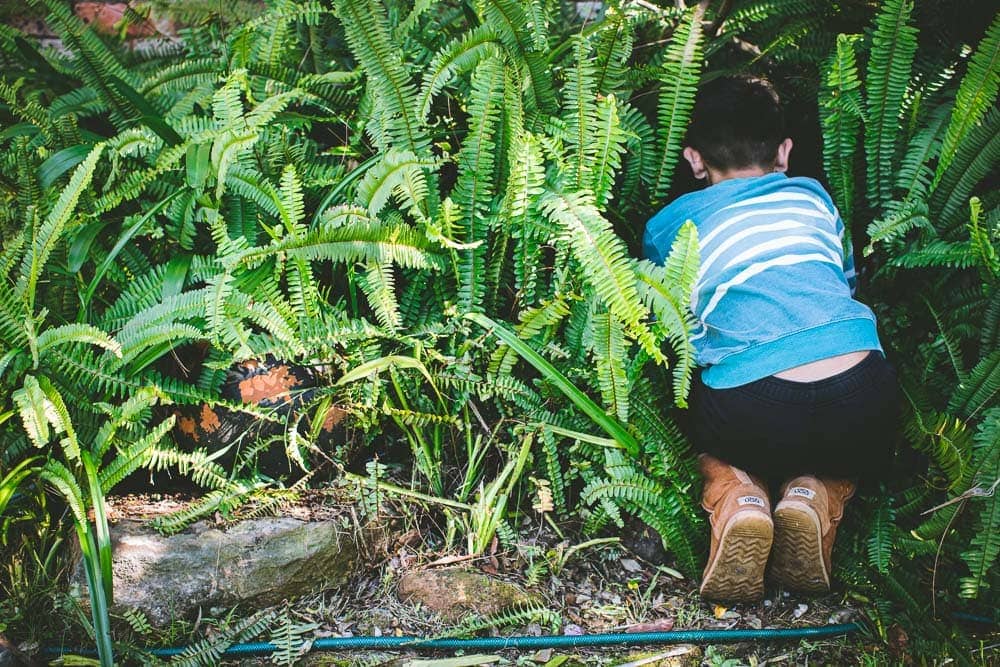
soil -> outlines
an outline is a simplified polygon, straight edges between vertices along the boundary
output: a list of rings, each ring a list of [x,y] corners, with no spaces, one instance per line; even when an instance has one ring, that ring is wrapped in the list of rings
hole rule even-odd
[[[700,600],[696,583],[668,565],[649,562],[623,546],[614,534],[594,541],[591,546],[575,549],[588,538],[572,537],[563,525],[533,516],[523,518],[518,541],[507,546],[496,542],[487,554],[474,557],[463,556],[462,544],[443,545],[440,513],[409,499],[397,499],[379,505],[380,520],[390,529],[382,544],[370,554],[370,561],[343,587],[298,600],[275,610],[300,623],[316,625],[307,637],[418,635],[435,636],[456,633],[455,615],[432,612],[428,605],[402,601],[396,591],[403,574],[460,566],[521,586],[545,611],[492,626],[499,614],[486,619],[477,635],[562,634],[695,629],[770,628],[802,627],[861,620],[861,613],[840,591],[819,597],[803,597],[769,587],[761,603],[720,606]],[[634,648],[571,651],[501,652],[499,664],[545,665],[700,664],[854,664],[877,649],[863,635],[850,638],[798,642],[748,643],[725,646]],[[347,488],[300,491],[298,502],[282,504],[279,514],[312,521],[334,515],[347,497],[358,498]],[[110,498],[110,519],[146,517],[182,508],[186,503],[183,497],[153,495]],[[143,636],[123,630],[135,644],[187,644],[218,634],[227,624],[225,613],[218,619],[204,617],[185,627],[175,627],[165,634]],[[379,654],[369,653],[309,653],[297,665],[419,665],[417,654]],[[238,610],[230,620],[245,617],[257,610]],[[227,664],[270,664],[263,660],[246,660]],[[649,544],[636,547],[649,557]],[[553,524],[566,534],[565,540],[556,533]],[[228,518],[216,516],[218,524],[225,524]]]

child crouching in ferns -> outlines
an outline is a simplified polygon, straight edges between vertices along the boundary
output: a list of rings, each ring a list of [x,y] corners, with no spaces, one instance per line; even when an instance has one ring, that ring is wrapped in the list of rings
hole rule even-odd
[[[690,397],[690,433],[704,478],[703,505],[710,515],[711,548],[700,591],[705,598],[722,600],[756,600],[763,595],[765,571],[785,588],[818,593],[830,588],[831,553],[839,521],[860,477],[880,478],[885,474],[897,428],[898,388],[894,370],[884,358],[872,310],[854,299],[855,273],[850,243],[844,243],[844,225],[829,195],[815,179],[785,175],[793,141],[786,136],[782,108],[772,85],[759,78],[729,76],[704,85],[697,98],[683,153],[697,179],[708,179],[707,188],[679,197],[648,221],[644,238],[644,255],[662,264],[679,229],[688,220],[695,222],[700,240],[701,268],[692,292],[691,307],[699,325],[692,336],[699,366]],[[780,485],[772,517],[768,485]]]

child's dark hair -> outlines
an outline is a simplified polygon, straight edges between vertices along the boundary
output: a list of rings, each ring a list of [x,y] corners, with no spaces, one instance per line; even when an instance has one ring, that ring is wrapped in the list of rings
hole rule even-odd
[[[727,170],[769,165],[774,161],[778,147],[786,137],[784,115],[779,98],[771,83],[764,79],[750,76],[729,76],[713,80],[699,89],[685,143],[698,151],[704,162],[716,169]]]

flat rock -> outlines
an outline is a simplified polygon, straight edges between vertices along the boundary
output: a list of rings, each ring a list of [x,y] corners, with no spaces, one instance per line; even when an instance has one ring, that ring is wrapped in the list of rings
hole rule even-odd
[[[212,607],[227,608],[241,602],[251,608],[261,608],[317,590],[341,585],[355,570],[359,557],[356,533],[337,520],[311,521],[280,517],[243,520],[224,530],[201,520],[176,535],[165,536],[148,527],[144,521],[122,520],[111,527],[115,599],[111,610],[137,609],[143,612],[153,626],[163,626],[175,619],[195,616],[201,607],[207,614]],[[86,605],[89,601],[82,563],[76,562],[70,587]]]
[[[405,572],[399,580],[397,592],[400,600],[419,603],[449,620],[455,620],[471,613],[486,616],[497,613],[514,605],[532,602],[536,600],[517,586],[479,572],[462,568],[414,570]]]

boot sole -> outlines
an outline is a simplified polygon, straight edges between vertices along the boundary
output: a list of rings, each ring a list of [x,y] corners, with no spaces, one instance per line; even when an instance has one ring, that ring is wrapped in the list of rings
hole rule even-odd
[[[772,551],[770,575],[777,582],[788,589],[809,593],[824,593],[830,590],[830,580],[823,562],[821,528],[819,519],[814,510],[805,504],[793,501],[782,501],[774,512],[774,547]]]
[[[758,512],[738,512],[730,518],[724,529],[715,558],[706,569],[700,591],[702,597],[713,600],[740,601],[757,601],[764,595],[763,577],[773,539],[773,524],[769,517]]]

